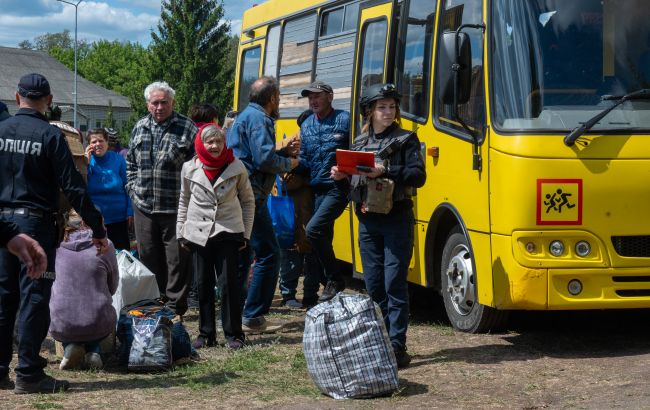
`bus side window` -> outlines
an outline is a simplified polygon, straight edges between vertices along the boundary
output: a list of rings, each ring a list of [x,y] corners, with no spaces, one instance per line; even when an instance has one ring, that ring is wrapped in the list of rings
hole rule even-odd
[[[360,71],[357,84],[357,94],[359,98],[356,103],[358,103],[366,88],[376,84],[384,82],[384,68],[386,44],[387,38],[388,24],[386,19],[372,21],[364,25],[361,33],[361,44],[360,48],[363,52],[361,59],[358,63],[360,67]],[[361,129],[362,123],[360,116],[355,125],[356,129]]]
[[[401,113],[425,120],[428,115],[428,90],[430,82],[430,74],[432,43],[437,2],[429,0],[411,0],[408,6],[408,16],[406,24],[406,34],[401,52],[398,61],[397,85],[403,96],[401,106]]]
[[[241,75],[239,83],[237,111],[241,111],[247,106],[249,98],[250,88],[253,82],[258,79],[260,66],[261,54],[261,49],[259,46],[247,49],[243,51],[240,68]]]
[[[264,70],[263,72],[265,76],[269,76],[277,78],[278,74],[278,62],[280,43],[280,25],[275,25],[270,27],[267,34],[264,63]]]
[[[470,97],[468,102],[459,106],[459,115],[466,123],[471,128],[482,130],[485,122],[485,107],[483,57],[483,34],[480,30],[468,29],[464,31],[470,37],[472,56],[472,83]],[[483,0],[445,0],[440,21],[443,26],[439,28],[438,43],[440,45],[443,32],[455,31],[461,24],[478,24],[483,22],[482,14]],[[436,90],[435,117],[437,125],[466,134],[462,127],[453,118],[453,107],[449,104],[443,104],[440,94],[441,88],[438,84]],[[440,70],[448,70],[450,67],[436,67],[436,84],[440,83]]]
[[[314,50],[317,21],[317,15],[315,11],[285,22],[282,37],[282,54],[280,58],[279,81],[281,95],[280,114],[282,118],[297,118],[308,106],[308,99],[300,97],[301,90],[309,86],[312,81],[312,74],[314,63]]]

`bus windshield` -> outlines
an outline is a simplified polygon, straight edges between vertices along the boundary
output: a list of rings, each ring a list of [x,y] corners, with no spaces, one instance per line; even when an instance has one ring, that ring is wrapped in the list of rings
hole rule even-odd
[[[621,96],[650,86],[650,8],[645,0],[494,0],[491,16],[491,92],[492,121],[495,128],[508,132],[566,132],[585,122],[614,102],[602,99],[603,95]],[[648,133],[650,129],[650,101],[628,101],[610,113],[592,128],[592,132]]]

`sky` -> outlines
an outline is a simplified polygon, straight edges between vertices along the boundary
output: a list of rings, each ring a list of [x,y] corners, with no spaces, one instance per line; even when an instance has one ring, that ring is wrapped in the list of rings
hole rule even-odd
[[[91,42],[101,39],[137,42],[147,46],[151,40],[150,31],[156,28],[160,15],[160,0],[90,0],[81,2],[78,7],[78,39],[84,39]],[[75,18],[75,7],[55,0],[0,0],[0,46],[15,47],[23,40],[33,41],[36,36],[47,33],[56,33],[68,29],[74,36]],[[242,14],[247,9],[265,0],[223,0],[226,19],[231,21],[231,31],[235,34],[239,34]],[[67,0],[76,4],[78,0]]]

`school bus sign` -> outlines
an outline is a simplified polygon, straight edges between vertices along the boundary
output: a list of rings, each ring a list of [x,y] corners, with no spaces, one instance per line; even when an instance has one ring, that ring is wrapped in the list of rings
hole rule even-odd
[[[582,205],[583,183],[582,179],[537,179],[537,214],[536,219],[537,225],[582,225]]]

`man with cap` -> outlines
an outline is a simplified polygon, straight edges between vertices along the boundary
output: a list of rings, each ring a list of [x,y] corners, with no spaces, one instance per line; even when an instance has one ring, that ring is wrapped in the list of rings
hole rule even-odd
[[[339,269],[332,245],[334,230],[334,221],[341,215],[348,203],[348,191],[340,189],[330,177],[330,169],[336,162],[336,150],[349,148],[350,114],[346,111],[334,109],[332,105],[334,96],[332,87],[321,81],[317,81],[301,91],[301,95],[308,98],[310,109],[314,112],[302,124],[300,129],[301,137],[300,168],[309,170],[310,184],[314,193],[314,213],[306,227],[306,235],[312,245],[313,251],[321,264],[327,284],[319,299],[321,302],[329,300],[345,288],[345,283]]]
[[[8,107],[2,102],[0,102],[0,121],[6,120],[6,119],[10,118],[10,115],[8,111]]]
[[[30,277],[28,266],[6,249],[0,249],[0,380],[4,386],[8,385],[9,365],[12,359],[14,324],[18,324],[18,363],[15,368],[16,378],[14,392],[18,394],[31,393],[50,393],[68,389],[68,381],[57,380],[43,373],[48,362],[38,354],[49,327],[49,299],[54,278],[55,252],[59,242],[55,216],[58,206],[60,189],[93,232],[93,242],[99,255],[107,251],[108,245],[101,215],[92,202],[86,191],[86,186],[80,174],[75,167],[70,150],[61,131],[48,123],[44,114],[51,103],[52,97],[47,79],[39,74],[27,74],[19,80],[16,102],[19,108],[15,116],[0,122],[0,213],[2,217],[39,242],[47,256],[47,271],[38,278]]]

